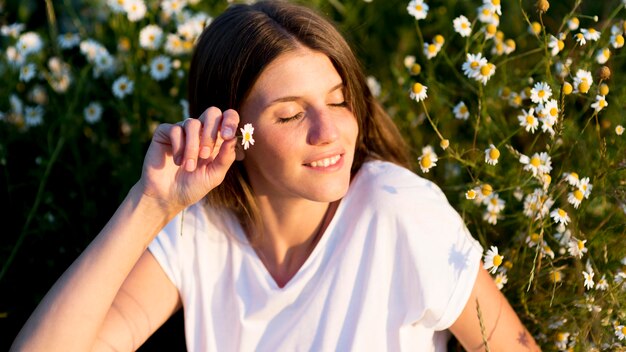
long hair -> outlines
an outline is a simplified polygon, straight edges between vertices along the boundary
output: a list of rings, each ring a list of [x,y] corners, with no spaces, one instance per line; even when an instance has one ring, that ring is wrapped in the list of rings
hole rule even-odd
[[[198,116],[208,107],[215,106],[223,110],[230,109],[239,110],[256,80],[267,66],[280,55],[303,46],[326,55],[331,61],[346,86],[346,99],[357,120],[359,129],[354,160],[351,171],[354,176],[367,158],[384,160],[409,167],[408,150],[397,128],[369,90],[361,66],[344,38],[329,21],[311,9],[283,1],[263,1],[252,5],[235,5],[230,7],[207,27],[199,38],[191,62],[189,80],[189,116]],[[236,161],[228,172],[222,184],[210,192],[207,198],[211,205],[232,210],[243,225],[259,225],[262,220],[245,170],[241,162]]]

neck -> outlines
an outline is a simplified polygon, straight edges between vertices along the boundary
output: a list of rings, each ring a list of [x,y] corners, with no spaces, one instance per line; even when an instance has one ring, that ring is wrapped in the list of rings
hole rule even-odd
[[[272,201],[268,198],[258,197],[258,202],[261,214],[263,214],[262,235],[255,248],[259,257],[280,288],[283,286],[294,276],[313,250],[329,223],[337,207],[338,202],[328,203],[314,202],[300,199],[291,201]]]

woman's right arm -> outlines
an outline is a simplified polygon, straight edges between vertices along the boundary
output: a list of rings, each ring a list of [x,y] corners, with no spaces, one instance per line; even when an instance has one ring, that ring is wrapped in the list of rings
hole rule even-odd
[[[132,189],[105,227],[87,248],[54,285],[38,306],[18,335],[11,350],[22,351],[85,351],[130,339],[133,344],[123,348],[135,348],[178,308],[180,303],[176,290],[146,248],[162,228],[181,210],[203,198],[209,191],[219,185],[235,159],[235,133],[239,120],[238,114],[231,109],[223,113],[215,108],[208,108],[199,119],[188,120],[183,126],[163,124],[158,127],[145,158],[141,179]],[[121,335],[131,333],[130,337]]]

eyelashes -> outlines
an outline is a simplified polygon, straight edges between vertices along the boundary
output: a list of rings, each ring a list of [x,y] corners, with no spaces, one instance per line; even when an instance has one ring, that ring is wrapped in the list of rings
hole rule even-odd
[[[282,124],[297,120],[305,116],[304,112],[300,112],[290,117],[280,118],[278,119],[278,123]],[[328,106],[335,108],[344,108],[348,107],[348,105],[347,101],[345,101],[338,103],[328,104]]]

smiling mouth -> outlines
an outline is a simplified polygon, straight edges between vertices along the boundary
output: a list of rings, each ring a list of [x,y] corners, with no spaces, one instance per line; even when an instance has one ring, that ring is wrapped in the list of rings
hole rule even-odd
[[[306,165],[313,167],[328,167],[334,165],[341,159],[341,155],[337,155],[335,156],[334,156],[315,161],[312,162]]]

